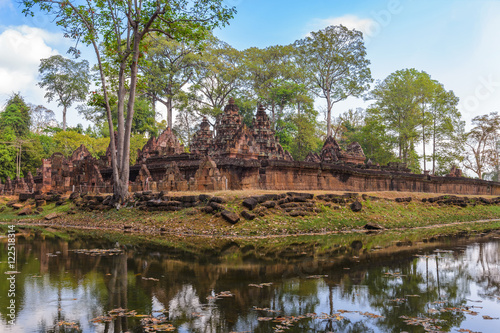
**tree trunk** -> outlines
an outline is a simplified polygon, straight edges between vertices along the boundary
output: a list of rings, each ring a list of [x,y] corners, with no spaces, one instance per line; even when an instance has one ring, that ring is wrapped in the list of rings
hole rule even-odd
[[[66,106],[63,106],[63,131],[66,131],[66,114],[67,110]]]
[[[173,127],[172,110],[172,97],[170,96],[168,96],[167,101],[167,125],[171,130]]]
[[[425,120],[425,110],[423,105],[422,108],[422,126],[423,144],[423,154],[424,174],[426,170],[426,161],[425,144],[425,124],[424,126]]]
[[[435,169],[436,151],[436,122],[434,118],[433,125],[433,148],[432,161],[433,165],[432,167],[433,169],[432,174],[435,175]]]
[[[331,126],[331,115],[332,105],[330,96],[327,93],[326,97],[327,101],[327,138],[331,136],[331,131],[332,133]]]
[[[272,121],[272,129],[275,130],[276,130],[276,125],[275,108],[275,104],[274,101],[271,105]]]
[[[134,31],[134,40],[132,56],[130,67],[130,84],[127,108],[127,113],[123,134],[118,136],[123,138],[123,146],[121,147],[121,154],[119,179],[118,184],[115,185],[115,203],[118,208],[127,201],[129,194],[128,190],[130,161],[130,142],[132,122],[134,114],[134,108],[136,93],[139,51],[139,43],[141,38],[137,31]]]

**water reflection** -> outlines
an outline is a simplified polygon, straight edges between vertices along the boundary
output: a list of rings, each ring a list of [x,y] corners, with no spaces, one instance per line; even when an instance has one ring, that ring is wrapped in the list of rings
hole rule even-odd
[[[191,257],[183,259],[179,251],[137,248],[116,253],[80,253],[74,249],[113,248],[115,244],[90,239],[66,241],[60,238],[46,239],[41,234],[25,234],[17,238],[17,281],[16,285],[17,325],[7,325],[8,284],[5,279],[0,280],[0,332],[143,332],[145,318],[130,314],[92,322],[117,308],[116,313],[134,310],[140,315],[151,315],[155,318],[164,318],[180,332],[394,332],[455,331],[459,329],[486,332],[495,332],[500,320],[494,319],[500,312],[499,240],[401,254],[383,254],[369,253],[358,259],[354,255],[349,259],[338,260],[332,257],[299,256],[295,247],[289,256],[283,250],[275,262],[260,262],[245,249],[242,253],[236,244],[231,244],[231,258]],[[7,271],[6,241],[2,243],[0,255],[0,271]],[[223,291],[230,291],[231,297],[215,297]]]

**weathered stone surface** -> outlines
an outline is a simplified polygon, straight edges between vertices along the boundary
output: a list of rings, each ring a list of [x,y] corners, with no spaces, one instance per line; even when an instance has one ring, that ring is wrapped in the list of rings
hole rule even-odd
[[[404,198],[396,198],[395,201],[400,203],[405,202],[411,202],[412,200],[412,198],[410,197],[406,197]]]
[[[224,198],[215,196],[211,198],[210,201],[211,202],[215,202],[221,204],[225,203],[227,201]]]
[[[462,177],[462,170],[458,168],[458,167],[454,165],[451,169],[449,174],[445,175],[448,177]]]
[[[321,163],[321,158],[319,154],[314,152],[311,152],[306,156],[305,161],[308,162],[317,163]]]
[[[350,205],[350,209],[354,212],[358,212],[362,210],[362,206],[361,202],[357,201],[355,201]]]
[[[211,214],[214,210],[212,206],[208,205],[210,206],[206,206],[202,208],[202,210],[203,212]]]
[[[252,220],[256,218],[256,214],[250,212],[246,210],[243,210],[240,214],[241,216],[247,220]]]
[[[267,208],[273,208],[278,204],[274,201],[266,201],[261,204],[261,205]]]
[[[213,139],[213,133],[210,129],[210,125],[206,117],[203,117],[202,123],[200,125],[200,129],[194,134],[190,148],[191,152],[197,154],[203,155],[207,155],[211,148],[211,144]]]
[[[213,208],[213,210],[220,211],[220,210],[224,210],[226,208],[223,205],[214,201],[211,201],[209,204],[209,206]]]
[[[44,200],[36,200],[35,203],[36,203],[36,207],[40,207],[45,205],[46,203],[46,201]]]
[[[45,214],[45,218],[48,222],[49,221],[57,218],[62,215],[58,213],[51,213],[46,215]]]
[[[367,230],[381,230],[385,229],[385,228],[375,223],[371,222],[366,224],[365,224],[363,228]]]
[[[141,164],[145,163],[147,159],[151,157],[162,156],[168,156],[176,154],[181,154],[184,150],[171,130],[168,126],[158,137],[151,137],[146,144],[142,149],[138,151],[137,164]]]
[[[257,206],[258,202],[255,198],[251,197],[243,200],[242,205],[247,208],[247,209],[252,210]]]
[[[309,199],[313,199],[314,195],[314,194],[309,193],[291,192],[287,192],[286,194],[291,197],[295,197]]]
[[[236,224],[240,219],[238,215],[234,212],[227,210],[223,210],[221,213],[222,217],[227,221],[233,224]]]
[[[31,207],[29,206],[27,206],[23,208],[16,214],[20,216],[28,215],[32,215],[33,212]]]
[[[293,217],[304,216],[308,214],[302,210],[291,210],[293,211],[289,212],[289,215]]]
[[[322,162],[331,163],[337,162],[339,159],[340,151],[340,147],[335,139],[331,136],[329,136],[326,140],[321,151],[320,157]]]
[[[184,196],[176,197],[177,200],[181,202],[194,202],[198,201],[199,197],[200,196],[191,195],[189,196]]]
[[[256,116],[253,121],[253,131],[255,140],[259,147],[259,159],[293,160],[290,154],[286,151],[283,148],[278,142],[275,136],[275,132],[271,128],[271,124],[270,120],[265,111],[265,108],[260,104]]]
[[[14,209],[20,209],[24,207],[24,204],[19,203],[15,203],[10,206]]]
[[[204,194],[200,194],[199,196],[199,200],[204,203],[209,202],[212,197],[212,196]]]
[[[16,200],[10,200],[12,201],[8,201],[6,204],[7,207],[13,207],[14,203],[15,204],[19,202]]]
[[[73,201],[74,200],[78,198],[80,198],[80,193],[78,192],[72,192],[69,197],[69,200]]]
[[[33,199],[35,196],[35,194],[33,193],[28,193],[24,192],[26,193],[19,193],[19,201],[23,202],[29,199]]]
[[[216,191],[229,189],[234,190],[281,190],[306,191],[321,190],[352,191],[387,191],[444,193],[486,195],[500,195],[500,183],[461,177],[461,170],[453,167],[448,177],[438,177],[427,174],[412,174],[404,163],[391,162],[386,166],[376,165],[370,161],[364,164],[364,154],[358,144],[352,142],[344,152],[332,137],[327,138],[320,154],[310,153],[304,161],[294,161],[277,141],[264,108],[259,107],[252,128],[248,128],[244,125],[234,101],[230,100],[224,111],[218,118],[212,132],[207,120],[203,121],[191,147],[191,153],[185,153],[170,129],[166,129],[158,138],[153,138],[140,150],[137,164],[130,168],[130,192],[152,190],[155,194],[159,191]],[[55,191],[62,193],[112,193],[111,153],[115,148],[110,145],[104,157],[96,160],[82,144],[71,156],[64,156],[60,153],[55,153],[48,159],[42,160],[42,165],[35,176],[27,174],[25,178],[6,179],[4,184],[0,184],[0,192],[9,196],[25,192],[44,193]],[[463,201],[441,199],[433,201],[440,205],[453,204],[462,207],[467,205],[490,204],[479,200]],[[321,200],[340,203],[352,202],[354,198],[334,196],[317,197]],[[278,199],[255,199],[260,202],[282,200]],[[56,202],[60,199],[44,199]],[[154,198],[143,198],[147,201]]]
[[[257,200],[258,203],[262,203],[266,201],[272,201],[277,200],[280,198],[278,194],[266,194],[254,197],[253,198]]]

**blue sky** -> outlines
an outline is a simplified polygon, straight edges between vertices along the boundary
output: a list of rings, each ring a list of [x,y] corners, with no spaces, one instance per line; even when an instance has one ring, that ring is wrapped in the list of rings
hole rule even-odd
[[[238,13],[228,26],[216,32],[217,36],[240,50],[253,46],[262,47],[280,44],[288,44],[307,35],[311,31],[318,30],[332,24],[341,24],[363,31],[366,38],[367,56],[371,63],[373,79],[381,80],[394,71],[406,68],[414,68],[428,72],[433,78],[443,83],[446,89],[453,90],[460,99],[460,110],[467,121],[478,115],[500,110],[500,67],[498,60],[500,53],[500,0],[432,0],[360,0],[311,0],[307,1],[279,0],[225,0],[228,4],[236,6]],[[13,92],[19,91],[31,103],[49,105],[55,112],[59,121],[62,117],[60,109],[54,103],[48,104],[43,98],[44,92],[36,86],[39,59],[55,54],[65,54],[71,42],[62,38],[62,34],[47,16],[31,18],[24,17],[18,4],[12,0],[0,0],[0,104]],[[361,99],[352,99],[334,106],[335,116],[351,108],[366,106],[366,102]],[[68,119],[71,126],[83,121],[76,111],[70,110]],[[92,52],[84,52],[84,56],[92,60]],[[322,101],[318,99],[317,107],[322,108]]]

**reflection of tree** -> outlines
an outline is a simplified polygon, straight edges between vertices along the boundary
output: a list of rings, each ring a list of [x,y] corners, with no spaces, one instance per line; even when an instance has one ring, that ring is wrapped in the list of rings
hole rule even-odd
[[[111,277],[107,283],[108,297],[108,309],[113,309],[118,308],[127,309],[127,295],[128,283],[127,279],[128,275],[127,264],[127,258],[126,254],[121,254],[110,258],[110,270]],[[119,317],[113,320],[114,331],[115,333],[128,331],[127,318],[125,317]],[[110,323],[105,323],[105,332],[108,332]]]
[[[20,239],[18,243],[19,262],[18,289],[22,298],[37,304],[44,304],[36,297],[37,291],[56,302],[49,305],[44,313],[33,315],[38,319],[37,330],[52,331],[59,320],[78,322],[77,312],[84,311],[86,320],[81,320],[82,325],[112,309],[119,308],[134,310],[141,314],[150,314],[154,310],[167,309],[170,322],[182,332],[219,332],[240,331],[269,332],[277,323],[256,321],[258,317],[276,315],[262,311],[256,311],[252,307],[277,309],[281,316],[294,316],[325,312],[332,315],[340,310],[340,304],[349,304],[386,317],[371,318],[357,314],[345,315],[343,320],[327,319],[301,319],[289,332],[309,331],[314,332],[334,331],[349,332],[396,331],[420,331],[421,328],[408,327],[399,316],[428,317],[444,319],[444,331],[460,325],[466,316],[460,312],[427,313],[430,307],[458,307],[464,305],[471,292],[471,280],[480,288],[480,295],[491,297],[499,292],[499,243],[488,243],[471,246],[461,252],[431,254],[420,258],[407,255],[371,256],[368,260],[353,264],[346,258],[323,261],[312,258],[285,260],[286,252],[283,248],[275,257],[277,261],[263,263],[252,260],[234,259],[230,262],[194,257],[182,260],[182,254],[146,248],[141,251],[128,251],[116,256],[91,256],[72,252],[69,248],[108,248],[113,246],[92,240],[70,243],[60,239],[43,240],[36,238],[27,240]],[[100,332],[141,331],[138,319],[120,318],[108,324],[98,324]],[[206,297],[228,289],[234,296],[230,298],[213,300]],[[273,285],[260,288],[248,285],[273,281]],[[326,274],[327,278],[307,279],[308,275]],[[78,301],[70,303],[67,295],[78,294]],[[76,311],[73,305],[81,300],[86,303]],[[35,279],[28,276],[42,273],[43,278]],[[389,301],[399,298],[408,300],[401,303]],[[0,252],[0,261],[6,261],[4,252]],[[432,304],[436,301],[446,301],[445,305]],[[297,247],[290,247],[291,255],[297,251]],[[6,286],[0,280],[0,291]],[[22,304],[27,310],[30,304]]]

